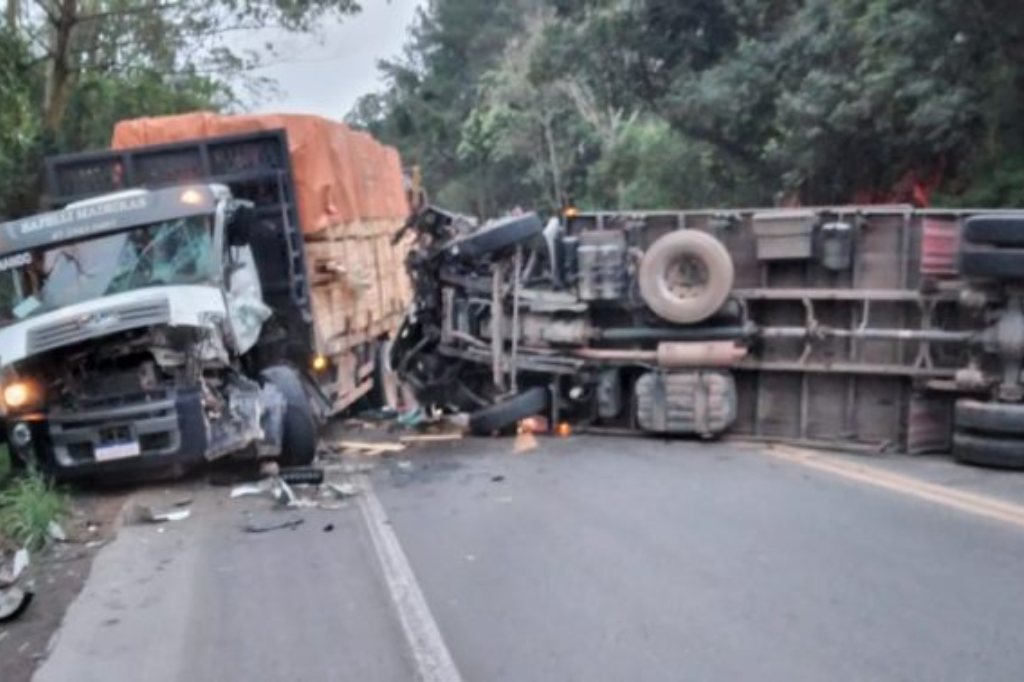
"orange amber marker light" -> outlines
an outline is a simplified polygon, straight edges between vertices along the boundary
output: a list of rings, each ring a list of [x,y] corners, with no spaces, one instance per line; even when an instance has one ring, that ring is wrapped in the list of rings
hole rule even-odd
[[[579,210],[574,207],[570,207],[565,209],[563,213],[564,217],[571,219],[576,218],[579,214]]]
[[[555,431],[558,436],[564,438],[568,437],[572,434],[572,430],[571,425],[567,422],[560,422],[557,426]]]
[[[313,358],[312,363],[312,369],[317,372],[322,372],[328,368],[328,359],[322,355],[318,355]]]
[[[187,189],[182,194],[180,199],[182,203],[190,205],[198,205],[204,202],[202,193],[195,189]]]

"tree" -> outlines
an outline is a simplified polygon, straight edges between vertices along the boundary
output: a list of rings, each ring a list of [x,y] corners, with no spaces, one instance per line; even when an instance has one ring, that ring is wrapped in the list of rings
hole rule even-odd
[[[238,78],[268,59],[277,57],[274,45],[266,45],[259,49],[238,50],[229,38],[243,31],[275,26],[291,31],[310,32],[327,16],[343,16],[358,10],[356,0],[217,0],[206,2],[191,0],[33,0],[30,22],[23,30],[48,63],[44,117],[46,128],[55,134],[63,121],[73,89],[82,77],[145,71],[165,75],[183,72],[193,75]]]

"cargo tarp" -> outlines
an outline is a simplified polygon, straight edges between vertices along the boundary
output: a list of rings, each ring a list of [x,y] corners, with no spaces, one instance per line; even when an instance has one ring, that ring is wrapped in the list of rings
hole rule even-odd
[[[409,212],[400,159],[396,150],[381,144],[365,133],[354,131],[345,125],[316,116],[287,114],[226,116],[210,113],[194,113],[176,116],[130,120],[116,124],[112,143],[114,149],[166,144],[201,138],[209,138],[275,130],[286,130],[296,188],[302,232],[311,235],[333,228],[342,228],[367,221],[405,220]]]

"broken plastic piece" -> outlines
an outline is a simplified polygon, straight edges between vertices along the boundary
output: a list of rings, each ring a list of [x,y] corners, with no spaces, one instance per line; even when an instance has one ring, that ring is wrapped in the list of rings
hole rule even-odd
[[[258,496],[270,493],[270,487],[264,483],[241,484],[232,489],[230,496],[233,499],[249,496]]]
[[[12,578],[15,582],[30,564],[30,557],[27,549],[21,548],[15,554],[12,569]]]
[[[191,516],[191,509],[179,509],[164,511],[157,511],[147,506],[136,504],[129,513],[130,520],[135,523],[146,523],[157,524],[169,522],[176,522],[184,520]]]
[[[34,596],[32,592],[23,590],[17,587],[11,587],[0,590],[0,623],[10,621],[19,617],[26,611]]]
[[[332,494],[339,499],[345,499],[356,496],[359,491],[355,485],[350,483],[324,483],[324,489]]]
[[[62,526],[52,519],[48,525],[47,532],[50,538],[59,542],[67,542],[67,536]]]
[[[400,426],[407,427],[413,427],[422,423],[425,419],[425,414],[421,407],[416,407],[398,416],[396,421]]]

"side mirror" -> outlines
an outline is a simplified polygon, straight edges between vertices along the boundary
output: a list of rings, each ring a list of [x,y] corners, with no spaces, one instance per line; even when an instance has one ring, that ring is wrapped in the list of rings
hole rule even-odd
[[[239,203],[234,210],[227,226],[227,238],[228,244],[232,247],[240,247],[248,245],[250,241],[252,231],[256,222],[256,211],[252,204],[248,203]]]

